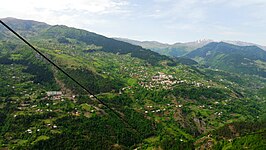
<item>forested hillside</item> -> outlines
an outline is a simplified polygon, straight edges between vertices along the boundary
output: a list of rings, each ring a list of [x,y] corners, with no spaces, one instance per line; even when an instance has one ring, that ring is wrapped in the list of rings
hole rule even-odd
[[[123,119],[119,118],[111,111],[86,92],[24,44],[17,39],[5,29],[1,27],[1,31],[0,50],[0,148],[5,149],[205,149],[240,148],[258,149],[265,146],[265,128],[266,105],[265,100],[266,79],[262,76],[244,75],[200,66],[194,61],[185,58],[181,60],[168,58],[146,49],[86,31],[59,25],[53,26],[38,22],[13,19],[4,20],[30,40],[32,44],[88,89],[100,99],[117,112]],[[263,60],[265,56],[261,56],[255,59]]]
[[[258,76],[266,77],[266,72],[265,68],[266,64],[266,52],[258,47],[256,46],[238,46],[221,42],[219,43],[211,43],[188,54],[186,56],[195,60],[204,65],[217,69],[243,74],[260,75]]]

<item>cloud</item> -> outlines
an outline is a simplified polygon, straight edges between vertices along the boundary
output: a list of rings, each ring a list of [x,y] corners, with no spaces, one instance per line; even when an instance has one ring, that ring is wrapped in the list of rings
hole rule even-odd
[[[51,24],[61,24],[84,29],[102,34],[111,36],[140,37],[147,40],[152,39],[154,40],[159,39],[165,41],[172,41],[186,39],[196,40],[196,38],[203,37],[207,38],[211,37],[227,39],[233,37],[241,39],[243,37],[242,33],[245,33],[246,40],[251,35],[255,35],[251,38],[260,41],[259,37],[265,37],[266,29],[264,26],[266,22],[265,13],[266,15],[266,0],[150,0],[146,1],[128,0],[45,0],[2,0],[0,7],[0,18],[8,17],[12,17],[24,19],[30,19],[45,22]],[[177,34],[181,37],[178,40]],[[258,38],[254,37],[259,34]]]
[[[197,20],[202,20],[200,19],[204,18],[204,12],[202,8],[197,5],[199,5],[199,1],[195,0],[180,0],[176,1],[160,0],[155,0],[155,7],[158,8],[154,10],[161,10],[159,11],[151,12],[150,16],[152,17],[159,18],[171,18],[171,20],[177,20],[181,19],[186,20],[192,20],[196,21]]]
[[[224,2],[234,7],[246,7],[244,6],[252,7],[257,6],[261,7],[259,6],[264,6],[266,5],[266,1],[264,0],[223,0]]]
[[[71,24],[75,24],[74,22],[79,22],[87,17],[87,19],[91,19],[90,24],[95,23],[103,22],[103,19],[98,17],[107,14],[121,13],[121,12],[125,11],[124,8],[129,3],[125,0],[47,0],[43,1],[39,0],[8,0],[1,2],[0,8],[0,17],[14,17],[26,19],[33,19],[47,22],[52,24],[70,24],[68,22],[72,22]],[[76,20],[78,18],[80,21]],[[84,21],[87,22],[89,21]]]
[[[110,29],[117,27],[119,24],[119,20],[122,16],[126,16],[129,12],[127,8],[129,4],[129,0],[43,0],[9,0],[1,2],[0,8],[0,18],[11,17],[23,19],[27,19],[45,22],[52,25],[60,24],[83,29],[99,33],[105,35],[110,35],[114,34],[114,31]]]
[[[18,0],[10,0],[8,1],[2,2],[0,7],[2,7],[2,9],[17,11],[23,11],[30,10],[43,9],[51,11],[61,11],[72,10],[85,11],[93,13],[104,13],[108,12],[108,13],[117,11],[117,10],[121,9],[121,7],[127,4],[127,1],[121,0],[74,0],[76,1],[70,0],[47,0],[43,1],[37,0],[22,0],[24,1]]]

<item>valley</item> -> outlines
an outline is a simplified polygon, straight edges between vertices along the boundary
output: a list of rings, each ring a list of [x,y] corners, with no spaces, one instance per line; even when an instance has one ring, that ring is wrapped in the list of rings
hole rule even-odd
[[[12,35],[4,28],[0,26],[0,88],[0,147],[11,149],[137,149],[239,149],[247,148],[252,149],[263,149],[265,145],[266,123],[266,105],[265,90],[266,86],[265,67],[266,60],[262,51],[256,47],[240,47],[244,51],[239,50],[239,46],[230,46],[240,51],[244,60],[249,59],[250,66],[236,62],[234,68],[224,68],[218,65],[230,67],[227,63],[236,59],[229,52],[227,57],[221,55],[218,48],[211,56],[206,54],[215,48],[205,49],[213,45],[224,47],[223,51],[227,50],[227,44],[221,43],[211,43],[189,53],[192,59],[201,57],[199,64],[185,65],[171,58],[141,47],[109,38],[90,32],[65,26],[52,26],[42,23],[31,21],[25,21],[17,19],[8,19],[7,23],[25,37],[43,53],[61,67],[70,75],[86,87],[95,95],[122,116],[133,128],[128,125],[77,85]],[[251,48],[253,53],[258,53],[259,59],[249,53]],[[222,61],[216,61],[218,56]],[[252,68],[258,71],[248,70]]]

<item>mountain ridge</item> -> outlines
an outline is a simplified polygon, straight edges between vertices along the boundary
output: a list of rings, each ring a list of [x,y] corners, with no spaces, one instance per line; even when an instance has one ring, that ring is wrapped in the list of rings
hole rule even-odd
[[[212,42],[187,54],[186,57],[193,59],[202,64],[205,65],[219,69],[240,73],[243,72],[243,73],[260,75],[261,76],[266,77],[266,71],[264,66],[263,68],[263,65],[266,61],[266,51],[265,51],[260,48],[256,46],[239,46],[222,42]]]
[[[25,28],[19,32],[25,34],[31,43],[94,94],[123,117],[134,128],[131,128],[82,89],[48,63],[26,45],[14,39],[10,39],[10,35],[0,40],[0,149],[111,149],[199,149],[210,148],[216,149],[240,147],[240,149],[248,143],[251,149],[256,149],[256,146],[264,146],[265,140],[264,135],[245,137],[246,132],[251,133],[263,130],[266,135],[264,122],[260,123],[261,119],[266,118],[265,105],[266,78],[250,75],[243,75],[238,73],[203,67],[193,60],[186,58],[173,58],[178,62],[183,62],[196,65],[192,66],[176,63],[169,65],[169,58],[133,45],[113,40],[97,34],[61,25],[55,25],[38,32],[29,26],[30,32]],[[213,43],[208,48],[214,50],[220,47]],[[256,47],[248,47],[249,52]],[[236,57],[230,57],[229,61]]]
[[[172,44],[165,43],[161,43],[157,41],[143,41],[133,40],[121,38],[115,38],[115,39],[131,43],[132,44],[138,45],[144,47],[142,48],[147,48],[159,53],[165,55],[173,57],[178,57],[183,56],[187,54],[192,51],[202,47],[212,42],[218,42],[213,40],[207,39],[198,40],[190,42],[179,42]],[[257,44],[247,42],[223,40],[219,42],[223,42],[236,45],[239,46],[257,46],[266,51],[266,46],[262,46]]]
[[[172,59],[171,59],[166,56],[159,55],[159,54],[148,49],[143,48],[126,42],[120,41],[101,35],[86,30],[73,28],[74,27],[70,27],[63,25],[49,25],[45,23],[31,20],[25,20],[13,18],[6,18],[1,20],[4,21],[20,34],[24,37],[34,40],[35,39],[42,38],[47,39],[52,38],[54,39],[63,38],[58,40],[67,42],[67,38],[82,42],[88,44],[88,45],[93,44],[102,47],[101,50],[108,52],[116,53],[121,54],[126,54],[131,53],[132,56],[144,59],[148,61],[153,65],[158,64],[160,60],[165,60],[171,63],[174,63]],[[0,38],[4,39],[12,38],[16,38],[8,30],[1,26],[0,29],[1,33],[0,34]],[[142,55],[138,55],[140,51],[142,51]]]

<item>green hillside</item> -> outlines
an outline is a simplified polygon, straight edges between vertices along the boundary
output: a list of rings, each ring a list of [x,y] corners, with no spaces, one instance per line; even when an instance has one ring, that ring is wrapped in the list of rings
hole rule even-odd
[[[5,39],[0,39],[0,149],[11,149],[194,149],[206,146],[209,133],[213,135],[212,140],[215,141],[211,148],[216,149],[231,146],[222,133],[227,130],[227,126],[232,124],[238,126],[238,122],[243,122],[247,124],[240,135],[243,139],[232,137],[235,143],[247,143],[251,148],[255,147],[251,139],[258,140],[258,144],[263,145],[265,139],[259,135],[250,137],[245,133],[251,133],[265,131],[265,126],[261,126],[265,119],[265,97],[266,79],[258,76],[246,75],[207,68],[192,66],[188,66],[196,63],[190,59],[174,60],[143,48],[112,39],[90,32],[64,26],[49,26],[35,32],[39,23],[32,21],[29,26],[33,33],[28,35],[31,43],[47,56],[121,115],[133,128],[129,126],[82,89],[53,67],[28,47],[14,38],[6,31],[9,36],[4,35]],[[18,22],[15,26],[22,33],[28,34],[28,29],[19,28],[29,21],[14,20]],[[251,129],[249,122],[255,124],[257,128]],[[179,62],[188,62],[188,65]]]
[[[219,69],[227,71],[232,72],[243,74],[258,75],[264,77],[266,77],[266,70],[265,66],[266,62],[266,52],[263,50],[255,46],[237,46],[221,42],[219,43],[211,43],[188,54],[186,56],[195,60],[202,64],[215,69]]]

